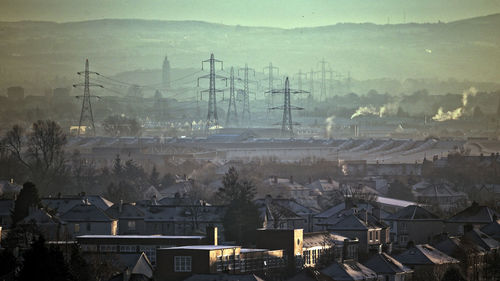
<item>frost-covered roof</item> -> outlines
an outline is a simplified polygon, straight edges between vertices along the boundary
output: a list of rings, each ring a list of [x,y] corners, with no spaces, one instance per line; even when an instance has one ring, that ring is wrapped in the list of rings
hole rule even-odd
[[[319,271],[322,272],[321,273],[330,277],[334,280],[338,281],[351,280],[376,280],[377,275],[374,271],[367,267],[355,261],[347,261],[343,263],[335,263]]]
[[[410,205],[400,210],[386,218],[388,220],[436,220],[440,219],[436,215],[421,207],[416,205]]]
[[[372,256],[369,260],[364,263],[367,267],[379,274],[392,274],[407,273],[411,273],[412,271],[411,269],[405,266],[400,262],[386,253],[382,253],[380,254],[376,254]]]
[[[422,245],[417,245],[396,256],[395,258],[402,263],[406,265],[426,265],[442,264],[459,263],[459,261],[453,258],[433,247],[427,244],[420,244]]]
[[[474,201],[471,206],[459,212],[453,216],[448,219],[447,222],[462,223],[478,223],[487,224],[492,222],[496,220],[499,216],[497,212],[490,208],[486,206],[481,206]]]

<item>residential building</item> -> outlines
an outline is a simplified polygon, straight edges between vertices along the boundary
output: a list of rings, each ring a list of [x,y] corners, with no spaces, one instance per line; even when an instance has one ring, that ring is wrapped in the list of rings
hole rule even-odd
[[[488,224],[481,227],[481,231],[500,242],[500,220],[498,219]]]
[[[310,209],[298,203],[293,199],[272,198],[269,194],[265,199],[258,199],[254,201],[258,208],[260,213],[261,219],[263,222],[263,228],[288,229],[302,228],[306,231],[312,231],[312,219],[314,212]]]
[[[457,213],[451,217],[445,220],[445,230],[451,235],[460,235],[464,233],[464,229],[465,225],[471,225],[477,227],[481,227],[485,225],[489,224],[495,221],[499,218],[499,214],[494,210],[486,206],[482,206],[475,202],[473,202],[469,207]]]
[[[117,234],[121,235],[144,234],[145,232],[145,226],[144,219],[145,215],[143,211],[134,204],[136,203],[125,203],[121,202],[108,208],[105,212],[108,216],[118,221],[117,230]]]
[[[82,204],[89,204],[94,205],[101,210],[105,211],[114,204],[100,195],[92,195],[78,194],[80,195],[72,196],[46,197],[41,199],[41,204],[51,210],[55,211],[56,215],[61,215],[65,213],[75,206]]]
[[[444,225],[442,220],[434,214],[428,211],[424,208],[416,205],[410,205],[389,216],[384,219],[390,226],[390,236],[395,245],[402,247],[406,247],[410,243],[417,244],[430,243],[433,236],[442,232]]]
[[[428,244],[422,244],[420,245],[416,245],[403,252],[395,257],[398,261],[412,269],[414,272],[413,278],[416,280],[421,280],[436,281],[440,280],[448,269],[453,266],[458,266],[459,260],[453,258],[431,246]]]
[[[389,226],[383,222],[378,218],[369,214],[366,210],[362,210],[359,212],[355,212],[344,217],[332,224],[327,224],[326,228],[328,230],[344,236],[354,238],[354,237],[359,239],[359,247],[360,253],[366,254],[370,251],[378,252],[381,247],[390,247],[389,232]]]
[[[94,205],[88,204],[80,204],[75,206],[60,216],[61,220],[66,223],[68,236],[70,237],[74,237],[82,235],[116,235],[117,227],[117,220],[109,217],[105,212]]]
[[[382,252],[371,256],[364,264],[367,267],[376,272],[379,277],[379,280],[394,281],[408,281],[412,279],[413,270],[406,266],[405,266],[400,262],[386,253]]]
[[[413,188],[413,193],[418,202],[424,204],[438,207],[443,210],[452,210],[466,205],[468,201],[468,197],[466,193],[458,191],[453,188],[451,184],[447,183],[427,183],[422,185],[415,185]]]

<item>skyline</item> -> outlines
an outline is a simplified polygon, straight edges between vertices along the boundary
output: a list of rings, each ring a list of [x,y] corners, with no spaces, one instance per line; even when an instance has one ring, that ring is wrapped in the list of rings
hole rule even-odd
[[[36,0],[5,0],[0,2],[0,21],[39,21],[68,22],[107,19],[133,19],[179,21],[195,20],[230,25],[256,26],[286,28],[293,28],[332,25],[339,23],[356,23],[395,24],[404,23],[449,22],[468,18],[477,17],[500,13],[500,0],[481,0],[477,1],[457,0],[452,2],[443,0],[437,1],[428,0],[402,3],[396,0],[367,1],[357,0],[311,0],[306,3],[298,0],[255,1],[243,0],[234,3],[226,0],[215,0],[209,5],[204,0],[186,0],[182,1],[166,0],[152,0],[140,1],[140,10],[138,0],[108,0],[104,1],[94,0],[85,1],[51,0],[42,1]],[[202,9],[193,9],[193,7],[202,7]]]

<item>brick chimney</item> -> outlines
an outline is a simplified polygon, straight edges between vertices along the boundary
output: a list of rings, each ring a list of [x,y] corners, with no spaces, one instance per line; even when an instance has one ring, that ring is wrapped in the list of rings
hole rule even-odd
[[[206,234],[207,244],[212,245],[218,245],[218,231],[217,227],[213,226],[207,226],[206,229]]]

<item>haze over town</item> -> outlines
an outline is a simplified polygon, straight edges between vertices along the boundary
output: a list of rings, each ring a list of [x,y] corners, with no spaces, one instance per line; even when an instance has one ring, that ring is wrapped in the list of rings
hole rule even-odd
[[[500,1],[343,1],[207,1],[111,0],[67,1],[6,0],[0,3],[0,280],[417,280],[496,280],[500,278],[500,157],[500,69]]]

